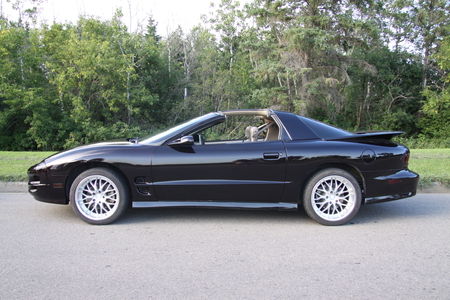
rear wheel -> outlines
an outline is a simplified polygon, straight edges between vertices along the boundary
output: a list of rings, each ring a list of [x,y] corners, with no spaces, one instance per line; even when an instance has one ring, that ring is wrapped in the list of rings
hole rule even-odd
[[[122,215],[128,207],[129,197],[128,191],[120,175],[110,169],[102,168],[94,168],[83,172],[76,178],[71,187],[70,192],[70,202],[73,209],[78,216],[84,221],[90,224],[99,225],[105,225],[114,221]]]
[[[355,178],[349,173],[341,169],[333,168],[329,168],[318,172],[309,180],[304,191],[303,198],[303,203],[305,210],[310,217],[319,223],[325,225],[340,225],[349,221],[355,216],[359,209],[361,204],[361,190],[359,185]]]

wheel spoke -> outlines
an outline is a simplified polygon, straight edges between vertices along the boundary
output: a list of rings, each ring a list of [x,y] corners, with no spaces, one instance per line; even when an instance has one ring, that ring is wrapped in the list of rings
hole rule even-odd
[[[109,217],[116,211],[118,204],[118,190],[115,184],[109,178],[98,175],[93,175],[84,179],[78,184],[76,194],[76,203],[83,215],[92,220],[101,220]]]
[[[313,210],[322,218],[326,220],[333,221],[344,219],[344,218],[351,213],[355,204],[355,195],[354,188],[350,181],[344,177],[336,175],[337,176],[328,176],[323,178],[317,182],[312,191],[312,198]]]

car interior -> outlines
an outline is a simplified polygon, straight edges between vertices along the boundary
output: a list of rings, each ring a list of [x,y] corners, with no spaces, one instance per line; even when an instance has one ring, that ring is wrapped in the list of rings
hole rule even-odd
[[[280,131],[278,126],[274,120],[261,117],[249,116],[252,118],[241,121],[232,120],[231,122],[218,124],[202,130],[193,134],[194,142],[195,145],[222,144],[249,142],[258,142],[279,140],[279,135]],[[263,123],[261,124],[255,127],[255,123]],[[247,123],[252,125],[244,127]],[[242,128],[246,128],[243,131]]]

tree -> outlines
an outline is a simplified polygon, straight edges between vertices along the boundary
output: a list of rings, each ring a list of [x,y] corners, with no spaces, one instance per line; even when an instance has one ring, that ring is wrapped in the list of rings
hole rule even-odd
[[[295,1],[291,0],[279,1],[270,0],[266,1],[258,0],[248,10],[250,15],[254,16],[258,27],[255,31],[255,43],[251,54],[255,69],[255,75],[266,84],[259,90],[259,95],[263,91],[270,98],[275,99],[271,104],[287,110],[299,112],[306,115],[317,115],[318,109],[326,115],[320,118],[335,122],[345,106],[344,90],[353,83],[347,69],[352,65],[360,65],[364,71],[374,72],[374,68],[362,59],[353,57],[355,52],[379,46],[380,42],[378,29],[376,25],[367,14],[371,5],[371,1]]]
[[[45,0],[6,0],[7,3],[10,3],[11,7],[17,14],[17,21],[13,22],[16,26],[21,27],[29,27],[37,24],[39,15],[41,10],[40,6]],[[8,16],[4,15],[3,8],[3,0],[0,4],[1,4],[1,19],[8,20]]]
[[[5,150],[48,149],[53,123],[38,129],[34,127],[46,119],[52,119],[55,111],[45,99],[52,98],[53,91],[49,86],[43,66],[43,54],[38,30],[25,27],[5,21],[1,21],[0,28],[0,132],[0,148]]]
[[[87,143],[92,141],[117,137],[121,135],[137,134],[141,120],[147,118],[149,109],[153,103],[154,97],[145,85],[144,78],[138,77],[138,72],[147,56],[152,54],[152,44],[141,35],[127,33],[127,28],[120,22],[120,12],[110,23],[91,18],[87,19],[81,17],[76,27],[70,26],[63,28],[55,24],[52,29],[45,32],[44,37],[49,56],[46,66],[49,72],[50,82],[58,92],[58,101],[65,121],[66,139],[65,148],[81,143]]]
[[[439,81],[436,81],[435,85],[426,89],[424,92],[425,100],[422,108],[423,116],[419,121],[425,135],[435,138],[450,139],[450,57],[450,39],[448,36],[442,44],[442,46],[438,52],[433,56],[437,61],[438,65],[442,71],[442,75]]]
[[[339,117],[338,125],[357,130],[365,129],[374,130],[388,129],[405,131],[409,134],[417,133],[416,120],[416,115],[420,108],[421,92],[420,86],[422,65],[416,57],[406,52],[393,51],[386,47],[363,51],[358,51],[358,56],[370,66],[373,70],[364,70],[365,66],[354,65],[349,68],[352,84],[345,89],[346,105]]]
[[[120,9],[111,20],[81,17],[76,24],[36,25],[39,1],[13,0],[22,17],[16,22],[10,22],[4,15],[0,21],[0,149],[9,150],[39,149],[54,150],[105,139],[146,134],[168,125],[214,110],[268,107],[302,114],[352,130],[374,130],[381,129],[404,130],[410,135],[418,135],[420,130],[430,137],[445,137],[447,132],[448,90],[448,58],[449,2],[442,0],[389,0],[384,2],[368,0],[256,0],[242,8],[235,0],[222,0],[202,25],[185,32],[180,27],[163,38],[157,34],[157,24],[152,17],[143,31],[130,32],[123,23]]]
[[[422,85],[422,89],[426,89],[430,81],[432,85],[435,77],[435,65],[431,57],[435,53],[439,51],[440,45],[444,37],[448,36],[450,32],[450,2],[443,0],[395,0],[390,2],[391,11],[395,11],[391,15],[393,22],[396,26],[398,32],[397,37],[399,40],[401,35],[407,41],[414,46],[414,50],[421,54],[423,64]],[[405,46],[409,45],[404,42]]]

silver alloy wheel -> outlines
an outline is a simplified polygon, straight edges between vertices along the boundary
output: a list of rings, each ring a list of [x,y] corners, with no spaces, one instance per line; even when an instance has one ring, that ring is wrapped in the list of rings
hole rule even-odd
[[[118,189],[115,183],[107,177],[100,175],[92,175],[85,178],[76,186],[75,195],[75,203],[80,213],[89,220],[104,220],[112,216],[118,208],[120,200],[120,197]]]
[[[313,210],[319,217],[327,221],[339,221],[344,219],[350,215],[353,212],[356,205],[357,197],[354,185],[345,177],[337,175],[330,175],[332,176],[327,176],[318,181],[314,186],[312,190],[310,199]]]

